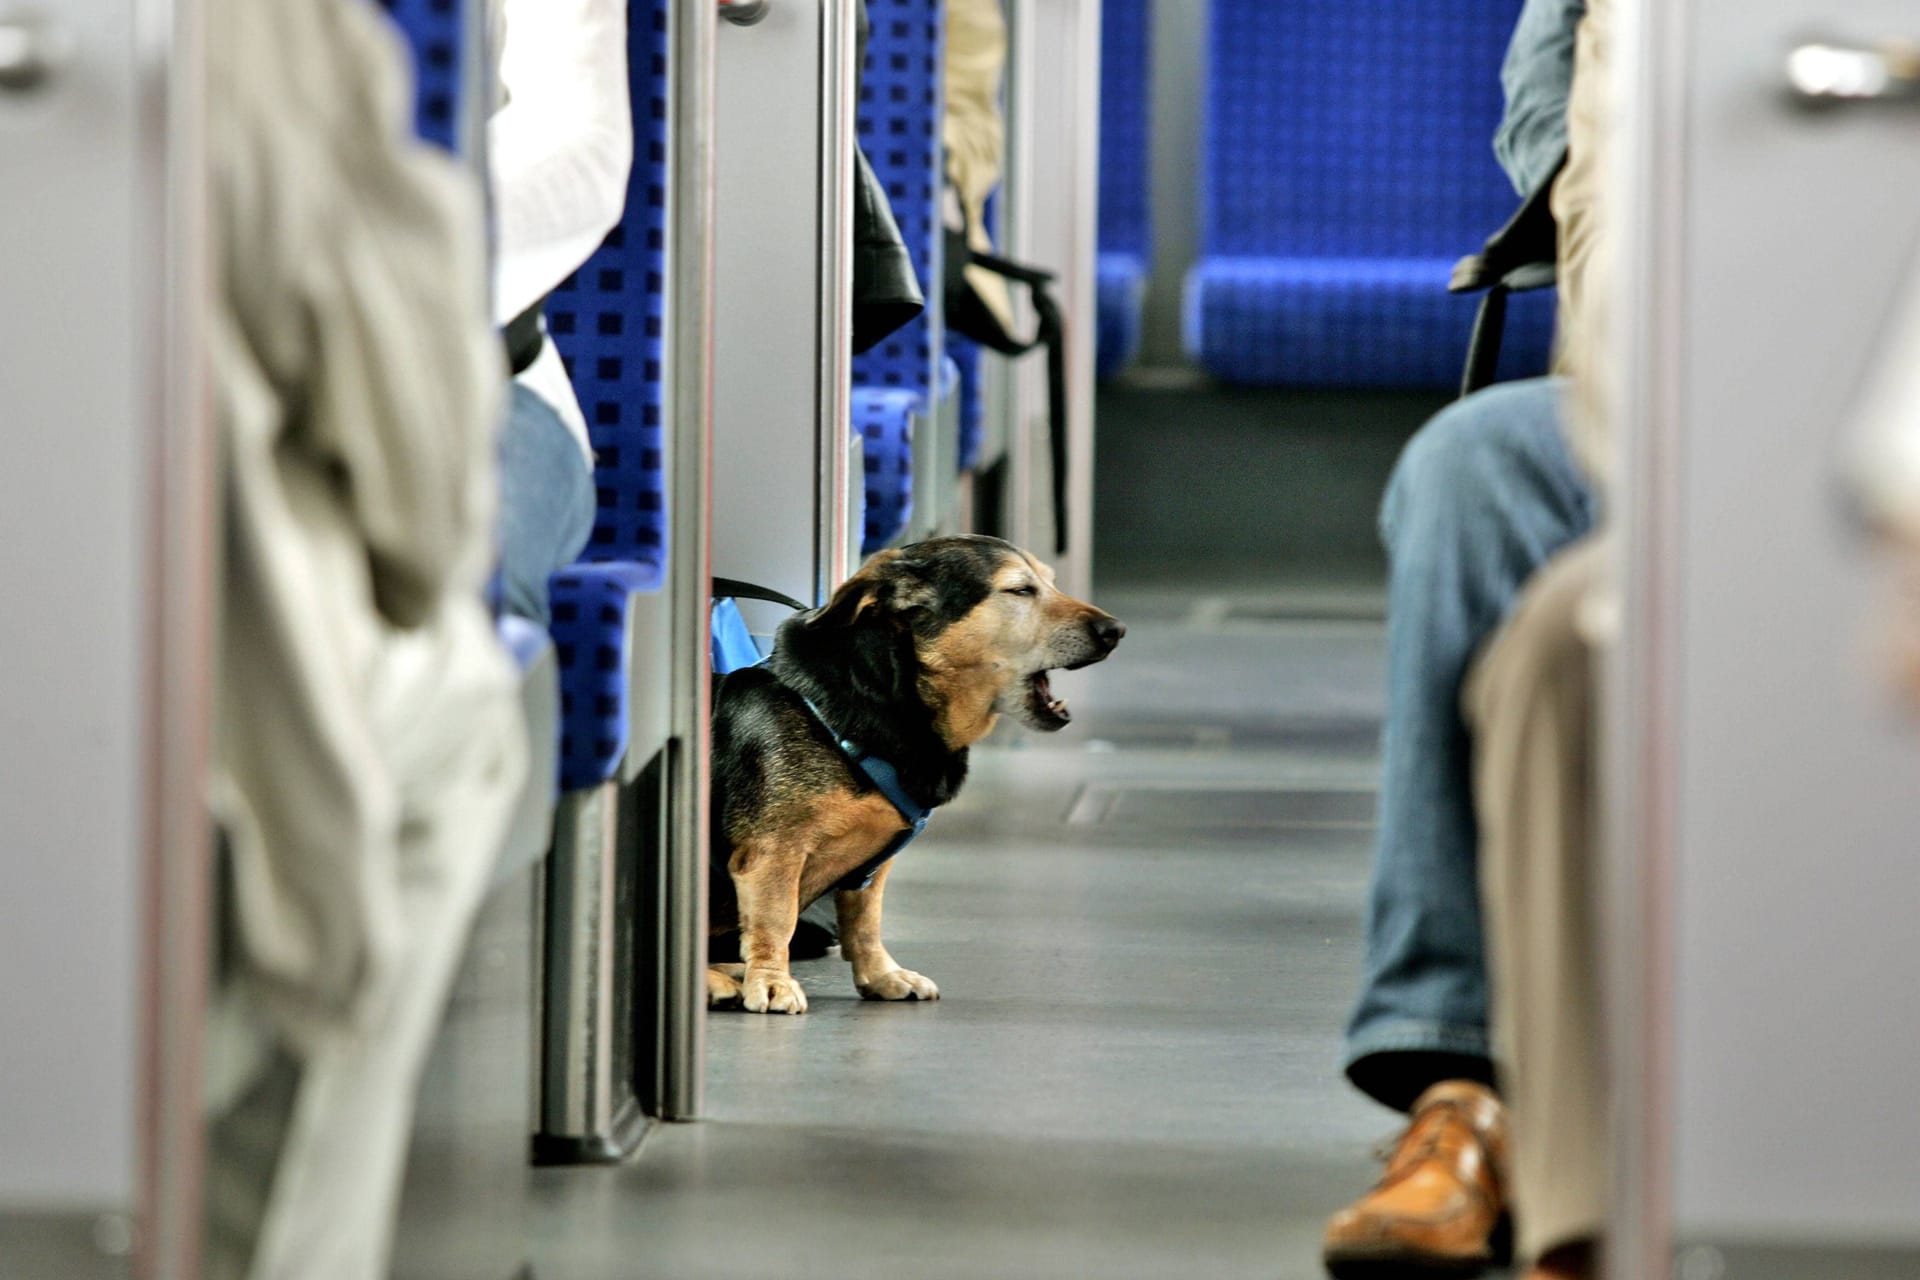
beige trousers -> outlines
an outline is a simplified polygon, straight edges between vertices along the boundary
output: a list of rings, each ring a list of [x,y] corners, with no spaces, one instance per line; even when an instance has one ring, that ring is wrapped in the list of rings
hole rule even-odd
[[[251,1088],[212,1122],[209,1145],[207,1275],[217,1280],[377,1280],[386,1275],[418,1084],[474,917],[496,862],[526,762],[526,735],[489,622],[479,604],[462,602],[427,626],[389,638],[367,681],[369,729],[380,747],[379,761],[397,796],[393,909],[402,941],[390,977],[356,1022],[273,1045]],[[231,995],[245,1006],[245,984]]]
[[[1597,983],[1592,730],[1594,715],[1592,648],[1581,622],[1605,565],[1605,545],[1593,535],[1560,553],[1535,574],[1511,615],[1479,655],[1463,691],[1463,710],[1475,744],[1474,789],[1480,832],[1479,859],[1496,1058],[1511,1119],[1511,1194],[1519,1251],[1529,1258],[1566,1242],[1597,1237],[1605,1220],[1607,1129]]]

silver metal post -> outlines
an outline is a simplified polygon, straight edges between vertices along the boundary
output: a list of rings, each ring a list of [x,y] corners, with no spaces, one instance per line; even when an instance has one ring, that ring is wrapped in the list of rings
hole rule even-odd
[[[199,0],[143,0],[137,9],[139,92],[144,105],[145,199],[160,214],[143,249],[146,342],[156,349],[146,575],[157,588],[149,593],[145,746],[146,900],[140,1179],[134,1270],[147,1280],[182,1280],[201,1274],[201,1223],[204,1206],[203,1061],[210,930],[214,927],[210,887],[213,832],[204,797],[210,772],[219,562],[217,450],[204,374],[209,270],[203,13]]]
[[[653,1114],[666,1120],[691,1120],[701,1112],[703,1096],[708,835],[710,512],[714,162],[714,58],[718,7],[709,0],[681,0],[671,11],[670,99],[672,150],[669,187],[669,362],[671,385],[668,450],[671,526],[668,584],[671,635],[669,711],[672,726],[666,761],[667,842],[660,886],[663,930],[660,973],[657,1096],[645,1100]]]
[[[823,603],[851,570],[858,543],[850,526],[851,484],[851,439],[852,159],[856,129],[855,70],[856,27],[851,0],[825,0],[821,10],[820,239],[819,296],[822,353],[819,372],[817,538],[815,598]]]

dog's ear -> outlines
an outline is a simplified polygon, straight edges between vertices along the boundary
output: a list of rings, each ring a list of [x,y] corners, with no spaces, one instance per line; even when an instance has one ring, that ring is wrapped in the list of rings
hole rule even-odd
[[[811,620],[814,625],[829,628],[851,628],[862,621],[909,624],[915,611],[925,609],[936,603],[936,594],[929,579],[926,563],[895,549],[878,552],[838,589],[825,607]]]
[[[918,668],[912,629],[915,569],[901,569],[902,554],[896,550],[878,553],[840,587],[823,608],[785,623],[783,643],[790,653],[816,670],[834,666],[842,673],[845,691],[856,696],[854,706],[902,707],[912,705],[917,696],[915,681]],[[858,725],[846,725],[842,731],[850,731]]]

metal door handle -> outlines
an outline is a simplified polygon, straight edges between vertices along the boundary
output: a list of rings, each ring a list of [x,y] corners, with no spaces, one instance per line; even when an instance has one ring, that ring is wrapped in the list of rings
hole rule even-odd
[[[47,15],[35,9],[0,5],[0,92],[25,93],[38,89],[52,78],[66,62],[71,46],[69,35]]]
[[[719,0],[719,12],[721,17],[738,26],[749,26],[756,25],[766,17],[770,9],[770,0]]]
[[[1808,106],[1827,106],[1852,103],[1920,102],[1920,43],[1888,39],[1865,46],[1815,40],[1797,46],[1788,56],[1786,70],[1789,87],[1796,101]]]

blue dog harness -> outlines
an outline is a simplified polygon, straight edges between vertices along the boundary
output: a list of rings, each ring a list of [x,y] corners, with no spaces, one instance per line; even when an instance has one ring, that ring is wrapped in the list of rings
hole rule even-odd
[[[893,806],[909,825],[875,856],[835,883],[836,891],[858,891],[869,887],[877,871],[923,832],[932,811],[917,804],[901,785],[896,768],[887,760],[869,754],[857,744],[839,734],[818,706],[804,695],[799,695],[810,714],[826,731],[849,762],[862,772]],[[769,667],[771,655],[761,656],[734,602],[734,597],[773,601],[801,611],[808,606],[775,590],[729,579],[715,579],[712,630],[712,671],[718,675],[750,666]]]
[[[839,734],[813,700],[800,695],[809,712],[828,733],[847,760],[864,774],[908,823],[908,829],[901,832],[876,855],[837,882],[835,890],[845,892],[868,889],[879,869],[896,856],[925,830],[931,810],[914,802],[900,782],[897,771],[890,761],[868,754],[857,744]]]

